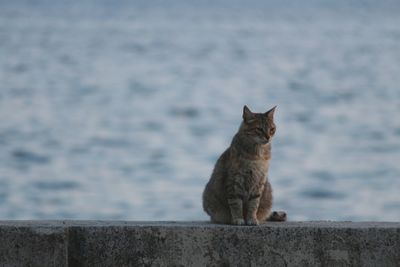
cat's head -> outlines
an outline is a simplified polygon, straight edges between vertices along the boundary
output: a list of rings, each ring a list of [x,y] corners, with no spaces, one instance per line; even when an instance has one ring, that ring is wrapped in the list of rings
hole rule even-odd
[[[255,113],[251,112],[249,108],[245,105],[243,109],[243,122],[241,127],[240,132],[253,140],[256,144],[265,144],[269,143],[274,135],[276,130],[276,126],[274,122],[274,113],[276,106],[264,113]]]

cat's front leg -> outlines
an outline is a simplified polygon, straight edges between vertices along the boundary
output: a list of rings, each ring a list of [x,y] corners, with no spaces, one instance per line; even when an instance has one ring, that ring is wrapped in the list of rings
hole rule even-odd
[[[228,178],[226,186],[227,194],[227,200],[229,207],[231,215],[231,224],[238,225],[245,225],[243,210],[243,194],[244,190],[243,181],[244,177],[239,173],[232,173]]]
[[[229,206],[231,214],[232,219],[231,223],[234,225],[244,225],[245,223],[244,219],[243,218],[243,203],[242,199],[238,198],[229,198],[228,201]]]
[[[257,219],[257,211],[259,206],[261,194],[257,194],[255,195],[251,195],[247,203],[247,208],[246,221],[245,221],[247,225],[258,225],[259,223]]]

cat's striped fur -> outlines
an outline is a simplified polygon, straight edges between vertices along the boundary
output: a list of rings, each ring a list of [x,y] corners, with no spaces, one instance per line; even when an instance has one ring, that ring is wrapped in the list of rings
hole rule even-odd
[[[268,170],[271,157],[271,140],[275,133],[276,127],[273,119],[275,107],[265,113],[253,113],[244,105],[243,112],[243,120],[238,132],[234,137],[230,146],[220,157],[216,163],[212,174],[203,194],[203,208],[210,217],[212,222],[219,223],[241,225],[245,224],[250,225],[256,225],[268,219],[271,220],[282,221],[286,220],[286,213],[282,212],[275,212],[271,213],[272,201],[272,189],[267,177]]]

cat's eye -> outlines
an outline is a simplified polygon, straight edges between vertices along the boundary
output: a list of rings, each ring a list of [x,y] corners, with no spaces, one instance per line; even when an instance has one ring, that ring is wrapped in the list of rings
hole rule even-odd
[[[275,132],[275,128],[271,128],[270,130],[270,134],[274,134]]]

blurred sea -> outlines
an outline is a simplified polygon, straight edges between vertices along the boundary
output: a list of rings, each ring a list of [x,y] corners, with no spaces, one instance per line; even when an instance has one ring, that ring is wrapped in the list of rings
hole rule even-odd
[[[274,209],[287,211],[291,220],[400,220],[400,3],[396,1],[271,1],[43,1],[0,1],[0,219],[62,219],[207,220],[201,206],[201,193],[211,173],[214,162],[229,144],[240,123],[243,104],[247,104],[253,111],[262,112],[276,105],[277,135],[274,140],[270,176],[274,191]]]

